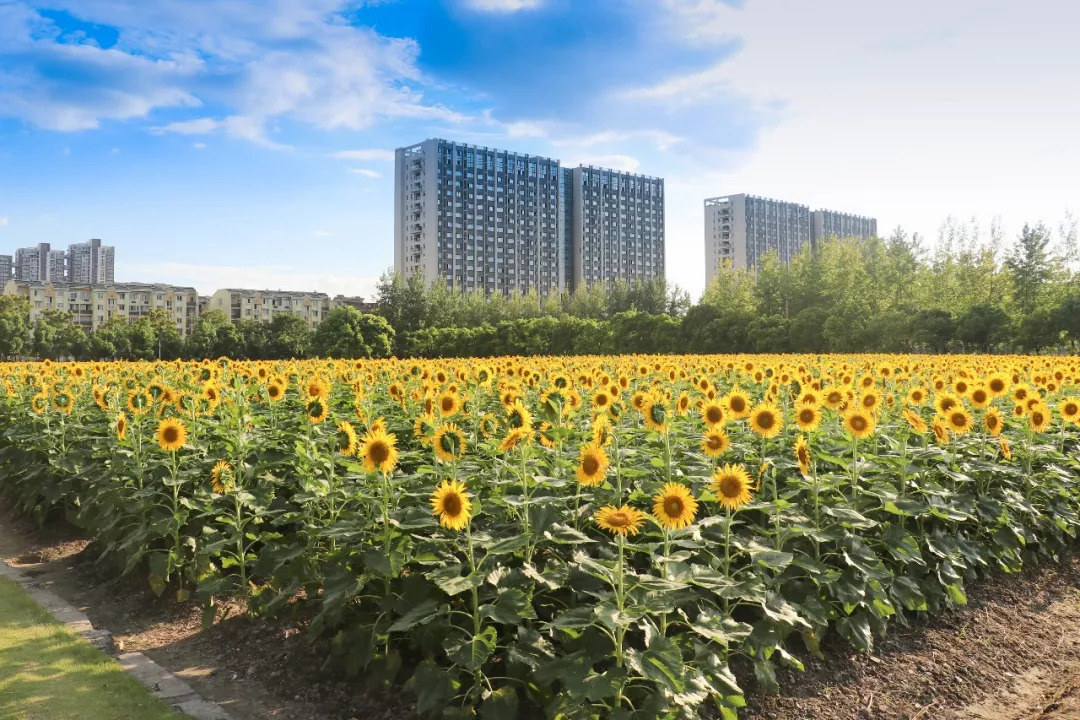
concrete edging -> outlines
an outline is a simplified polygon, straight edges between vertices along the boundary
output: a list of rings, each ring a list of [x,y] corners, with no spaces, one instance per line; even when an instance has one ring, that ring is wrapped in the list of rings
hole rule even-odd
[[[204,699],[184,681],[169,672],[140,652],[117,653],[111,632],[104,629],[95,629],[86,615],[49,590],[40,586],[22,570],[10,566],[5,562],[0,562],[0,576],[15,582],[26,591],[37,604],[48,612],[60,623],[76,634],[88,640],[90,644],[105,654],[115,658],[123,669],[134,677],[149,690],[152,695],[162,700],[176,710],[196,720],[231,720],[230,716],[218,705]]]

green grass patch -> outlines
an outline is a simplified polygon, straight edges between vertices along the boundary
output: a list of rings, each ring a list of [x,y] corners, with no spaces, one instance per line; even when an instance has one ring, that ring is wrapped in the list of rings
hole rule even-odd
[[[0,718],[7,720],[115,720],[119,718],[137,718],[141,720],[177,720],[182,717],[150,694],[138,681],[85,641],[58,623],[13,582],[0,577]]]

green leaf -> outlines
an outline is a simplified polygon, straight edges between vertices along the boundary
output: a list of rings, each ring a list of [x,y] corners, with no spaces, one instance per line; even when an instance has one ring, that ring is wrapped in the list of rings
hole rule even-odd
[[[682,656],[678,646],[670,638],[658,638],[650,647],[641,652],[634,650],[628,651],[627,656],[628,664],[641,675],[672,692],[683,692],[686,686]]]
[[[465,639],[455,638],[444,645],[450,660],[458,666],[470,672],[474,671],[482,666],[491,656],[496,648],[497,634],[494,626],[489,625],[483,629],[472,639]]]
[[[426,600],[414,606],[388,628],[388,632],[392,633],[406,631],[420,625],[424,624],[440,614],[441,610],[438,603],[434,600]]]
[[[492,691],[485,697],[481,705],[480,712],[480,720],[505,720],[517,717],[518,705],[518,696],[514,687],[507,685]]]
[[[454,694],[458,683],[453,678],[453,674],[440,667],[431,660],[423,660],[417,667],[413,675],[405,687],[416,695],[416,710],[422,716],[440,709]]]
[[[855,647],[862,652],[869,653],[873,650],[873,637],[868,618],[864,613],[860,612],[848,617],[843,617],[837,620],[836,628],[840,635],[846,639]]]
[[[509,588],[500,593],[494,603],[488,604],[481,607],[481,614],[494,620],[499,623],[514,626],[526,619],[536,619],[537,616],[529,597],[524,591],[518,588]]]

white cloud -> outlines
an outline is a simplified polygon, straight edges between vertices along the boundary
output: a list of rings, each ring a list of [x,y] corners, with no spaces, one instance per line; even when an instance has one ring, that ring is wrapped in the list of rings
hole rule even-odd
[[[378,161],[393,162],[395,159],[395,154],[393,150],[373,149],[360,149],[356,150],[348,150],[331,153],[329,156],[333,158],[366,161]]]
[[[531,10],[539,8],[542,4],[542,0],[465,0],[466,6],[476,11],[502,13],[511,13],[526,10]]]
[[[151,132],[156,134],[169,133],[175,133],[184,135],[197,134],[208,134],[214,132],[219,126],[219,121],[208,117],[189,120],[173,122],[163,126],[151,128]]]
[[[311,233],[312,237],[329,237],[334,234],[330,232],[325,230],[316,230]]]
[[[359,175],[370,178],[378,178],[382,177],[380,173],[374,170],[369,169],[365,168],[349,168],[350,173]]]
[[[200,142],[195,142],[191,144],[194,149],[201,150],[206,149],[207,146],[206,143]]]
[[[131,278],[140,282],[163,282],[196,287],[200,294],[208,295],[222,288],[241,288],[323,292],[332,296],[336,294],[374,296],[378,277],[357,274],[308,272],[298,271],[294,266],[278,265],[219,265],[165,262],[145,264],[125,264],[117,269],[117,277]]]
[[[122,151],[117,147],[112,147],[110,151],[111,154],[118,154]]]
[[[6,216],[0,216],[0,227],[7,227],[9,224],[9,218]]]
[[[898,225],[932,238],[946,217],[977,218],[984,228],[998,215],[1011,236],[1026,222],[1056,223],[1080,196],[1080,147],[1074,131],[1080,124],[1080,106],[1065,88],[1074,87],[1080,52],[1073,30],[1080,21],[1080,5],[1061,4],[1042,12],[1022,4],[968,0],[946,3],[918,0],[900,5],[847,0],[784,4],[784,22],[777,22],[775,3],[746,3],[740,8],[713,0],[666,0],[686,43],[714,45],[736,35],[743,45],[732,58],[706,70],[675,77],[622,94],[643,104],[665,103],[693,113],[719,97],[738,97],[769,116],[753,147],[705,167],[686,166],[667,175],[668,274],[683,285],[699,290],[703,284],[703,198],[727,193],[748,192],[877,217],[883,235]]]

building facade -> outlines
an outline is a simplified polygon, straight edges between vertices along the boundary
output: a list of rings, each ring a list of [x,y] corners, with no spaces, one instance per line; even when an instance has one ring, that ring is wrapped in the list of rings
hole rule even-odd
[[[35,322],[45,310],[60,310],[70,312],[75,322],[88,332],[92,332],[110,319],[119,318],[132,322],[148,315],[151,309],[163,310],[174,321],[181,336],[187,337],[195,327],[198,317],[198,296],[195,288],[154,283],[124,283],[100,284],[18,280],[13,278],[4,285],[4,294],[24,297],[30,301],[30,321]]]
[[[218,290],[211,296],[205,307],[206,310],[222,310],[234,323],[244,319],[266,322],[272,321],[275,316],[282,314],[295,315],[305,320],[310,328],[316,327],[329,313],[331,303],[328,294],[317,292],[283,291],[226,288]]]
[[[64,250],[51,250],[47,252],[46,271],[43,279],[50,282],[65,282],[68,280],[67,261],[67,256]]]
[[[14,277],[19,280],[30,281],[43,281],[46,277],[48,270],[48,257],[50,250],[50,243],[39,243],[36,247],[22,248],[16,250],[14,258]]]
[[[113,246],[103,246],[100,239],[95,238],[83,243],[70,244],[67,251],[68,261],[68,280],[72,282],[93,283],[114,283],[114,272],[115,250]]]
[[[810,210],[808,206],[745,194],[737,194],[704,200],[706,281],[709,285],[723,266],[728,265],[734,268],[757,268],[762,258],[768,251],[776,251],[781,262],[788,263],[810,240]]]
[[[396,150],[395,181],[395,268],[406,277],[420,273],[428,283],[442,282],[452,289],[509,295],[535,290],[542,296],[568,289],[580,283],[663,276],[663,180],[596,168],[565,169],[557,159],[434,139]]]
[[[338,307],[351,307],[363,313],[375,313],[378,303],[375,301],[370,301],[361,296],[347,296],[339,294],[331,298],[331,309]]]
[[[620,279],[630,282],[660,278],[665,276],[664,185],[663,179],[600,168],[583,166],[567,171],[572,189],[570,208],[571,261],[566,272],[573,279],[572,287],[602,283],[609,286]]]
[[[831,237],[843,238],[850,237],[858,237],[867,238],[877,236],[877,219],[829,210],[814,210],[811,216],[811,242],[816,248],[821,241]]]
[[[10,255],[0,255],[0,283],[5,283],[13,277],[14,267],[13,257]]]

